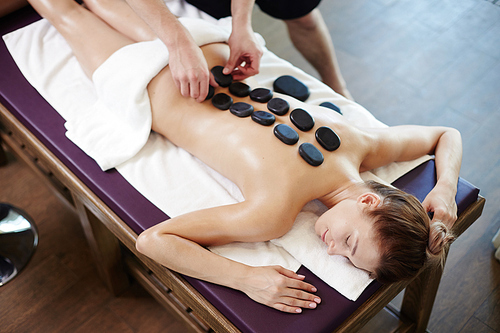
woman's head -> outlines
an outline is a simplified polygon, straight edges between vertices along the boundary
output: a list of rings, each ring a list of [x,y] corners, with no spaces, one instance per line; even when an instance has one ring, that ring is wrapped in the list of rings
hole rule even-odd
[[[445,250],[454,238],[443,223],[437,222],[430,224],[430,218],[420,202],[413,196],[395,188],[371,181],[365,183],[367,187],[380,195],[383,203],[375,209],[366,211],[367,215],[374,221],[374,231],[380,247],[380,261],[374,275],[381,283],[387,283],[409,279],[415,276],[429,258],[442,263],[445,255]]]
[[[443,258],[445,248],[453,239],[443,223],[434,223],[430,226],[430,219],[419,201],[413,196],[395,188],[372,181],[368,181],[361,185],[354,199],[342,200],[319,218],[316,224],[316,232],[327,245],[329,254],[337,254],[345,256],[357,267],[367,271],[381,282],[386,283],[409,279],[415,276],[420,269],[429,258],[435,257],[439,259]]]

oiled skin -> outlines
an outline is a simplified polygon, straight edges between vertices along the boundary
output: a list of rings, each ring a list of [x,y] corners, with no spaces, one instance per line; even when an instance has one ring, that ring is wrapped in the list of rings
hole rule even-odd
[[[308,105],[287,96],[275,93],[275,97],[287,99],[291,106],[290,110],[300,107],[308,111],[315,120],[315,127],[307,132],[300,131],[290,122],[289,115],[277,116],[274,126],[263,126],[252,121],[250,117],[240,118],[233,115],[228,111],[222,111],[216,108],[208,101],[200,104],[188,98],[183,98],[173,87],[168,66],[151,81],[148,87],[153,113],[153,130],[165,136],[176,145],[185,149],[234,182],[240,189],[247,200],[258,198],[279,208],[286,205],[286,214],[279,223],[286,223],[288,228],[304,204],[313,199],[322,197],[335,189],[341,188],[354,180],[359,182],[359,171],[361,163],[370,150],[372,138],[370,134],[348,124],[342,116],[323,107]],[[329,126],[341,137],[342,143],[339,149],[333,152],[328,152],[315,141],[315,130],[321,126]],[[324,163],[318,167],[314,167],[305,162],[298,154],[298,146],[304,142],[313,143],[324,155]],[[223,64],[230,51],[226,44],[212,44],[201,47],[210,66]],[[274,136],[273,127],[280,123],[285,123],[296,129],[300,138],[297,144],[290,146],[285,144]],[[253,105],[255,110],[267,110],[266,104],[252,101],[249,97],[243,98],[233,96],[234,102],[243,101]],[[230,95],[228,88],[217,87],[216,93],[223,92]]]

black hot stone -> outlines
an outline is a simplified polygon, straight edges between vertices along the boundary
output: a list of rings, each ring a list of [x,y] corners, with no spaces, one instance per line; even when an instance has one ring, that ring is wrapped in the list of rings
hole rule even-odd
[[[234,82],[230,84],[229,89],[230,93],[238,97],[245,97],[249,95],[251,90],[250,88],[251,87],[246,84],[242,82]]]
[[[229,75],[223,74],[223,71],[224,67],[222,66],[216,66],[211,69],[211,71],[214,76],[215,81],[222,87],[229,87],[232,82],[232,77],[229,73]]]
[[[290,113],[290,118],[293,124],[302,131],[308,131],[313,128],[315,123],[314,120],[310,114],[306,111],[302,109],[298,108],[297,108]]]
[[[224,93],[219,93],[212,97],[212,104],[217,108],[221,110],[227,110],[233,103],[233,99],[228,95]]]
[[[313,166],[318,166],[322,164],[324,160],[323,154],[312,144],[307,142],[302,144],[299,147],[299,153],[302,158],[308,163]]]
[[[310,94],[308,87],[294,77],[289,75],[281,76],[274,81],[273,86],[274,91],[288,95],[296,98],[301,101],[306,101]]]
[[[341,141],[339,137],[333,130],[328,127],[321,127],[319,128],[318,128],[315,134],[316,139],[321,146],[325,149],[329,151],[333,151],[339,148]]]
[[[264,111],[256,111],[252,113],[251,118],[251,119],[257,123],[265,126],[269,126],[273,124],[275,120],[276,119],[274,115],[268,112]]]
[[[289,110],[290,106],[288,102],[287,101],[280,98],[272,98],[267,104],[268,110],[276,114],[281,116],[286,114]]]
[[[298,134],[294,129],[289,126],[285,124],[278,124],[278,125],[274,127],[274,132],[275,136],[283,142],[288,145],[293,145],[298,142],[299,138]]]
[[[333,110],[337,112],[342,115],[342,113],[339,107],[333,103],[329,102],[324,102],[320,104],[320,106],[328,108]]]
[[[215,90],[213,86],[209,85],[209,89],[206,99],[205,97],[205,101],[211,99],[214,95]]]
[[[254,110],[253,106],[247,103],[242,102],[239,102],[232,104],[229,109],[229,110],[232,114],[237,116],[240,117],[246,117],[250,116],[253,112]]]
[[[250,98],[254,101],[262,103],[267,103],[273,96],[273,94],[271,90],[266,88],[256,88],[250,92]]]

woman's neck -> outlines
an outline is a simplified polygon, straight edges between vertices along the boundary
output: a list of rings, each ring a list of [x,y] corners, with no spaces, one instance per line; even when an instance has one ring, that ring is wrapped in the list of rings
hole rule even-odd
[[[360,195],[368,190],[363,181],[355,179],[351,179],[349,182],[324,196],[317,199],[321,202],[329,209],[331,208],[340,202],[347,199],[355,199]]]

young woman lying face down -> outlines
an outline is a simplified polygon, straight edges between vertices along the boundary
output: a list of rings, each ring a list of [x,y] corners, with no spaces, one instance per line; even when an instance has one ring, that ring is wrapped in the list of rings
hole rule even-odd
[[[313,309],[322,301],[315,294],[317,288],[303,281],[305,277],[280,267],[251,267],[226,259],[209,251],[204,247],[238,241],[245,242],[265,241],[282,236],[292,227],[296,217],[306,203],[314,199],[320,200],[329,210],[319,218],[315,226],[316,234],[328,245],[328,253],[346,256],[357,268],[365,270],[384,283],[414,277],[430,255],[441,257],[445,245],[453,238],[446,232],[456,219],[455,195],[462,154],[460,134],[456,130],[442,127],[402,126],[378,129],[356,127],[335,112],[322,107],[309,105],[284,95],[274,94],[288,101],[291,110],[298,108],[306,109],[315,119],[315,128],[306,132],[298,130],[299,142],[293,145],[283,144],[273,133],[273,128],[255,123],[249,118],[240,118],[214,107],[210,101],[200,103],[179,93],[167,66],[151,80],[148,87],[153,119],[152,129],[186,150],[229,179],[239,187],[246,201],[240,203],[191,212],[163,222],[143,232],[137,239],[137,249],[168,268],[190,276],[243,291],[254,300],[282,311],[298,313],[304,308]],[[109,2],[111,10],[89,0],[84,3],[100,17],[70,0],[31,0],[30,2],[39,13],[50,21],[67,40],[86,73],[90,76],[113,52],[148,35],[148,27],[138,20],[128,20],[127,31],[122,30],[124,15],[134,15],[124,2]],[[412,196],[393,188],[360,179],[360,172],[373,169],[395,161],[411,160],[429,153],[435,154],[438,182],[422,204]],[[230,54],[226,43],[203,45],[202,50],[209,66],[224,65]],[[317,144],[314,133],[321,126],[330,127],[341,139],[340,148],[329,152]],[[314,144],[324,156],[324,162],[316,167],[310,165],[297,153],[298,146],[306,142]],[[234,100],[249,103],[257,110],[266,108],[264,104],[233,96]],[[288,115],[276,117],[276,124],[286,124],[294,128]],[[216,92],[229,93],[227,88],[216,87]],[[434,213],[433,221],[429,221],[428,210]]]

